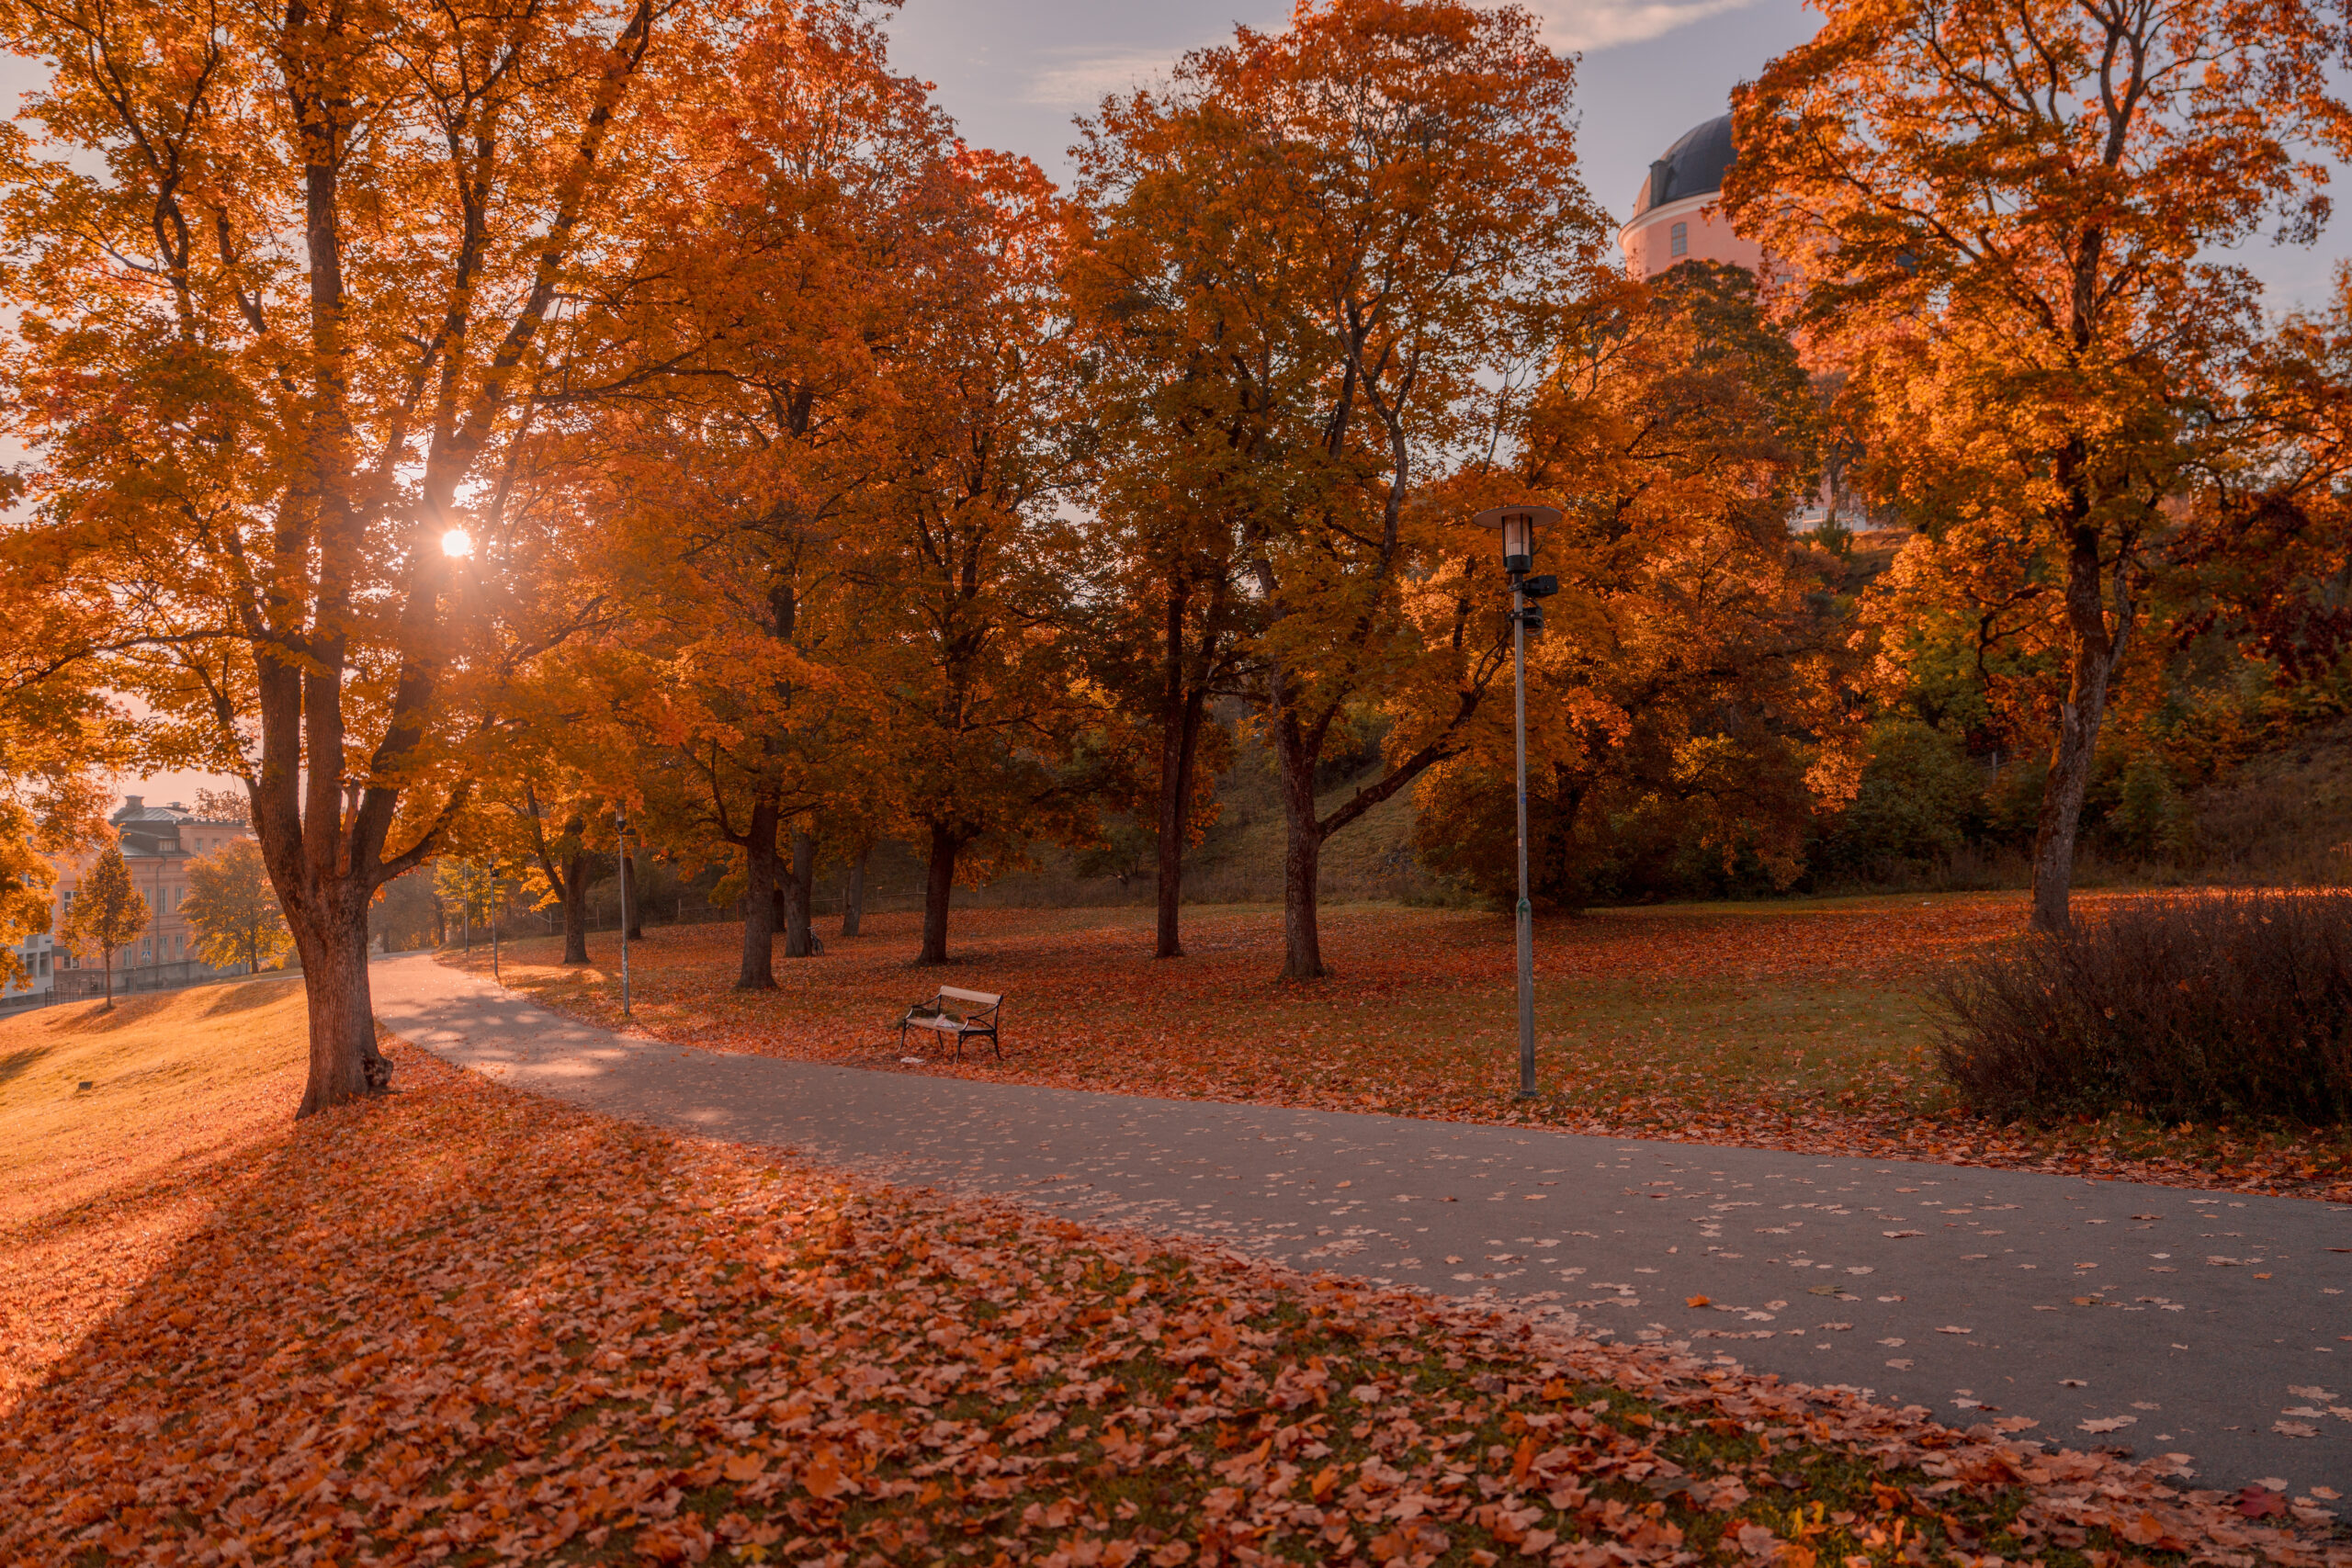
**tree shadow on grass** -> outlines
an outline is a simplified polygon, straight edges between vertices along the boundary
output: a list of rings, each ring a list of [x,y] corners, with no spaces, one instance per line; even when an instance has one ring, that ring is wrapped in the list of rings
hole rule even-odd
[[[25,1073],[51,1052],[52,1046],[36,1045],[25,1047],[0,1056],[0,1086],[4,1086]]]
[[[363,1474],[377,1495],[424,1498],[442,1476],[553,1440],[564,1411],[539,1401],[517,1409],[513,1372],[546,1352],[539,1303],[565,1294],[568,1253],[582,1247],[639,1248],[633,1220],[616,1213],[616,1175],[666,1147],[666,1140],[578,1112],[530,1104],[410,1049],[398,1047],[412,1092],[345,1106],[278,1128],[185,1176],[209,1183],[213,1208],[0,1415],[0,1562],[92,1547],[136,1556],[139,1544],[216,1542],[226,1531],[293,1542],[306,1524],[302,1493],[286,1495],[284,1456],[296,1446],[314,1453],[344,1496]],[[469,1278],[489,1288],[466,1301]]]
[[[264,976],[258,977],[242,978],[220,986],[202,1010],[202,1016],[210,1017],[252,1010],[272,1005],[286,998],[290,988],[300,984],[300,976]]]
[[[100,999],[79,1004],[81,1010],[77,1013],[67,1009],[58,1010],[61,1015],[43,1021],[45,1028],[59,1033],[85,1034],[112,1032],[141,1022],[174,1001],[178,993],[166,991],[128,996],[118,993],[110,1009]]]

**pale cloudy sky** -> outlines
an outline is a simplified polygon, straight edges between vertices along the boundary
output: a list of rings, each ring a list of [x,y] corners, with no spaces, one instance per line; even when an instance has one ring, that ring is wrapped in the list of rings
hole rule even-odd
[[[973,142],[1028,153],[1057,179],[1068,179],[1071,115],[1090,110],[1102,95],[1153,79],[1182,51],[1228,37],[1234,23],[1277,28],[1289,13],[1288,0],[906,0],[891,28],[898,64],[937,84],[939,98]],[[1687,129],[1726,110],[1728,93],[1774,55],[1811,36],[1818,19],[1797,0],[1523,0],[1556,47],[1582,51],[1580,160],[1590,192],[1621,221],[1628,216],[1649,162]],[[2345,209],[2320,246],[2281,249],[2258,241],[2241,256],[2267,283],[2274,308],[2324,302],[2335,262],[2352,252],[2352,176],[2339,169],[2335,191]]]
[[[1029,154],[1057,177],[1067,177],[1071,115],[1090,111],[1102,95],[1154,79],[1184,50],[1228,38],[1235,23],[1278,28],[1289,13],[1288,0],[907,0],[891,29],[898,63],[936,83],[941,103],[959,119],[968,140]],[[1582,108],[1580,159],[1592,194],[1621,220],[1627,215],[1650,160],[1689,127],[1724,111],[1729,90],[1774,54],[1810,36],[1816,19],[1794,0],[1540,0],[1532,6],[1555,46],[1586,52],[1577,92]]]

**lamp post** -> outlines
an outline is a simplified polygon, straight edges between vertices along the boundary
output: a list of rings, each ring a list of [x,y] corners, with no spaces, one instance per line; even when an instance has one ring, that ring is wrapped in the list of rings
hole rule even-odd
[[[1563,514],[1555,508],[1532,503],[1519,503],[1483,510],[1475,519],[1478,525],[1499,532],[1504,568],[1511,586],[1515,719],[1517,863],[1518,900],[1516,905],[1520,1079],[1517,1099],[1536,1098],[1532,979],[1532,918],[1529,893],[1525,647],[1526,632],[1544,627],[1541,605],[1531,603],[1557,591],[1555,579],[1532,577],[1536,527],[1559,523]]]
[[[630,1018],[630,988],[628,934],[629,922],[628,903],[628,885],[626,840],[627,822],[624,809],[616,807],[615,817],[616,839],[616,886],[619,906],[619,926],[621,956],[623,1019]]]

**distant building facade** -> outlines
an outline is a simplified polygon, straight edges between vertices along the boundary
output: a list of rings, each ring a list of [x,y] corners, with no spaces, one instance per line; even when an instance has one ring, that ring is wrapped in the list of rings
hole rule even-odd
[[[108,816],[134,885],[147,901],[150,918],[141,935],[114,956],[117,990],[147,990],[188,984],[223,972],[203,963],[194,951],[198,939],[182,908],[188,893],[187,865],[190,861],[254,834],[246,824],[205,818],[175,801],[161,807],[146,806],[142,796],[125,795],[122,806]],[[82,963],[55,944],[53,937],[40,939],[54,947],[51,988],[59,1000],[96,994],[104,982],[98,962]],[[51,931],[60,931],[92,857],[86,855],[59,863]],[[17,1004],[48,998],[28,996]]]
[[[56,966],[66,955],[55,947],[51,934],[42,933],[25,938],[13,948],[24,969],[24,978],[0,988],[0,1010],[39,1005],[47,1000],[56,987]]]

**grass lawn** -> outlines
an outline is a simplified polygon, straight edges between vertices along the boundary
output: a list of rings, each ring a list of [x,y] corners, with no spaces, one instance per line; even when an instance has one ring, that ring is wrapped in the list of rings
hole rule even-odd
[[[2352,1134],[2283,1128],[2157,1127],[2123,1118],[2050,1129],[1994,1125],[1962,1112],[1937,1075],[1922,985],[1939,965],[2016,936],[2025,915],[2022,895],[1986,893],[1612,910],[1541,923],[1537,937],[1538,1102],[1518,1102],[1512,941],[1509,920],[1485,912],[1353,904],[1325,911],[1324,949],[1333,977],[1306,986],[1280,981],[1280,911],[1264,908],[1189,908],[1183,961],[1152,961],[1150,911],[1129,908],[958,910],[952,931],[955,963],[935,971],[911,967],[919,917],[885,913],[812,960],[776,959],[777,992],[734,992],[740,926],[655,928],[632,956],[635,1026],[662,1038],[764,1054],[1126,1092],[1546,1124],[1575,1131],[2017,1167],[2352,1201]],[[936,1043],[909,1043],[925,1064],[905,1067],[891,1021],[941,982],[1005,994],[1006,1061],[941,1062]],[[560,1010],[606,1023],[618,1021],[618,944],[607,934],[592,939],[590,967],[563,969],[553,938],[505,944],[503,978]],[[490,954],[480,945],[465,963],[486,971]]]
[[[1219,1255],[876,1185],[750,1152],[605,1121],[503,1089],[394,1042],[399,1092],[294,1124],[303,1029],[290,983],[152,998],[101,1017],[85,1005],[0,1023],[0,1131],[12,1201],[0,1241],[11,1291],[51,1290],[45,1333],[0,1398],[0,1562],[949,1564],[1499,1563],[1981,1564],[2029,1554],[2056,1568],[2110,1568],[2122,1555],[2352,1565],[2313,1506],[2265,1495],[2259,1525],[2222,1497],[2164,1491],[2161,1467],[2026,1449],[1996,1427],[1953,1433],[1925,1417],[1643,1350],[1538,1337],[1512,1320],[1352,1290]],[[140,1247],[107,1243],[125,1223],[146,1226]]]

